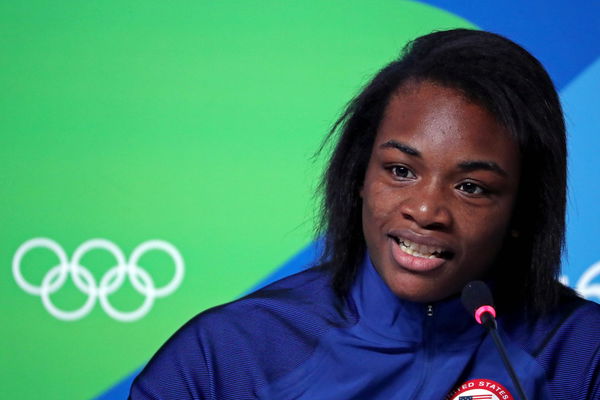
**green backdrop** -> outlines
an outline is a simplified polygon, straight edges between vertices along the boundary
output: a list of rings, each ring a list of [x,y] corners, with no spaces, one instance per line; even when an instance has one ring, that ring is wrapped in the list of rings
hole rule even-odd
[[[143,364],[178,326],[205,308],[234,299],[312,240],[316,205],[314,192],[324,159],[311,157],[346,103],[379,67],[394,58],[407,40],[431,30],[473,25],[439,9],[411,1],[203,1],[28,1],[0,3],[0,158],[1,162],[0,231],[0,397],[19,399],[85,399],[99,394]],[[86,240],[99,238],[113,242],[127,258],[140,243],[157,238],[173,245],[184,260],[185,278],[172,294],[158,299],[146,315],[129,323],[114,319],[96,301],[90,312],[76,320],[64,321],[49,313],[38,295],[31,295],[15,282],[13,261],[19,247],[32,238],[50,238],[62,247],[69,259]],[[55,253],[39,247],[25,253],[18,267],[27,283],[38,286],[59,261]],[[138,261],[158,287],[166,285],[174,274],[174,262],[162,251],[146,252]],[[89,297],[69,278],[48,298],[62,310],[77,310]],[[91,249],[79,262],[92,273],[97,285],[115,265],[115,258],[102,249]],[[106,297],[121,311],[135,311],[145,299],[126,278],[116,291]]]

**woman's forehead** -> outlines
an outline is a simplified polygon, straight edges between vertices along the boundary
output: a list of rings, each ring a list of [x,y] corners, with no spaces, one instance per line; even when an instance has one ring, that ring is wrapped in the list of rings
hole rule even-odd
[[[518,144],[507,131],[487,109],[469,100],[459,90],[426,81],[405,86],[393,95],[387,105],[378,130],[373,150],[390,141],[401,143],[424,155],[430,155],[434,157],[475,158],[483,157],[496,159],[505,164],[514,162],[515,154],[518,154]]]

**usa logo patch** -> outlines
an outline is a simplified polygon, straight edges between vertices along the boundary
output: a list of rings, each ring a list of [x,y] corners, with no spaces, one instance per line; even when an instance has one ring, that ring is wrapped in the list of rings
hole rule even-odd
[[[451,392],[446,398],[446,400],[515,400],[511,394],[507,389],[497,382],[486,379],[473,379],[464,383]]]

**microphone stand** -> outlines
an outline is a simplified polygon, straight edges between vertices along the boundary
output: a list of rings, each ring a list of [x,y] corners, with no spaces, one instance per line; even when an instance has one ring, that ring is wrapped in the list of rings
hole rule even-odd
[[[504,345],[497,331],[497,324],[495,319],[489,312],[485,312],[481,317],[481,322],[488,330],[491,335],[500,355],[504,365],[512,380],[512,381],[516,388],[518,393],[518,397],[524,400],[528,400],[523,387],[509,359]]]

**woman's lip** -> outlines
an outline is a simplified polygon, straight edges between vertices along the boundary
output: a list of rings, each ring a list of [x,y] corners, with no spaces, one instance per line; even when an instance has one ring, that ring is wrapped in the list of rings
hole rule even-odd
[[[422,273],[433,271],[441,267],[446,261],[445,259],[437,257],[433,258],[424,258],[411,255],[403,251],[397,241],[392,238],[390,238],[392,256],[396,263],[403,268],[411,272]]]
[[[388,237],[399,239],[406,239],[412,242],[422,245],[441,248],[445,251],[453,253],[455,252],[450,244],[445,241],[429,236],[424,236],[416,233],[410,230],[393,230],[388,232]]]

